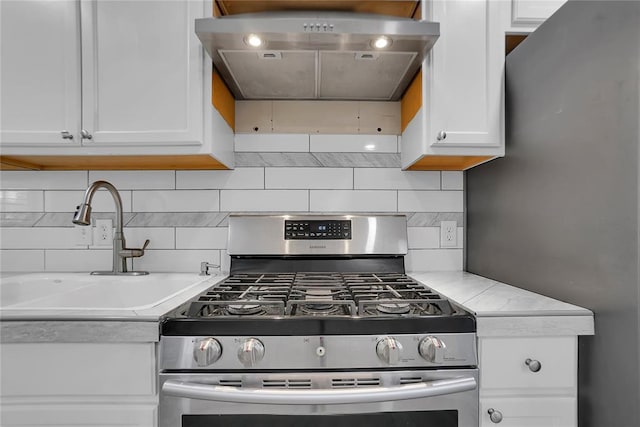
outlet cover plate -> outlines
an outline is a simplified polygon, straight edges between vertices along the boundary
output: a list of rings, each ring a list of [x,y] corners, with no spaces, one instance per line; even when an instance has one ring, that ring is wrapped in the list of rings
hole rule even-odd
[[[97,219],[95,222],[96,225],[94,229],[94,246],[112,246],[113,242],[113,227],[111,219]]]
[[[457,247],[457,221],[441,221],[440,230],[440,246],[444,248],[450,248]]]

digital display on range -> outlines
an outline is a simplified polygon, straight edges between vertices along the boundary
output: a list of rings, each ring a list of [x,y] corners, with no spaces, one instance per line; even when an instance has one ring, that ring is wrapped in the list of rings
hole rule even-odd
[[[284,236],[285,240],[321,240],[336,239],[347,240],[351,239],[351,220],[285,220],[285,225]]]

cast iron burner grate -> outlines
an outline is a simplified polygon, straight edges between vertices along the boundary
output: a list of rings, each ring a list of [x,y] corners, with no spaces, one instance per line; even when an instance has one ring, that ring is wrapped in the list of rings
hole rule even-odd
[[[193,300],[184,315],[196,318],[226,316],[240,317],[251,316],[317,316],[380,317],[450,316],[457,312],[448,301],[427,287],[400,273],[271,273],[267,274],[234,274]]]

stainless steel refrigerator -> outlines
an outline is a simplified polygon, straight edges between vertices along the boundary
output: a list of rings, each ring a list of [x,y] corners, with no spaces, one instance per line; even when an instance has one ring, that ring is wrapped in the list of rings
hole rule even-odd
[[[591,309],[595,314],[595,336],[579,338],[578,420],[581,427],[640,427],[640,302],[639,176],[640,154],[640,1],[570,1],[507,56],[506,72],[506,156],[466,172],[467,217],[466,270]]]

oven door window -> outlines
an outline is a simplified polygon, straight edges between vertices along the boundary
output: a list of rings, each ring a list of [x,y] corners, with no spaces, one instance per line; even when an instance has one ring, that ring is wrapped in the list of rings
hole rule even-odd
[[[458,412],[454,410],[434,410],[430,411],[391,412],[339,415],[182,415],[182,427],[318,427],[370,427],[374,426],[395,427],[458,427]]]

